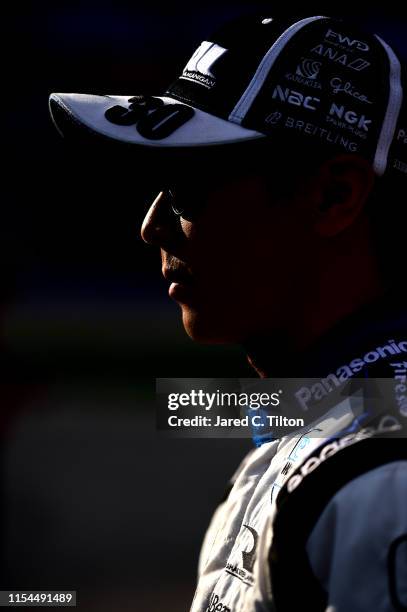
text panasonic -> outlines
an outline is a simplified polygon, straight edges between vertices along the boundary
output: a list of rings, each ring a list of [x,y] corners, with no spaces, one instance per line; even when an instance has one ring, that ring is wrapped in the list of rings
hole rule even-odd
[[[407,341],[396,342],[395,340],[389,340],[385,346],[377,347],[360,358],[353,359],[349,364],[339,367],[335,373],[331,373],[325,378],[310,386],[303,386],[294,394],[299,404],[304,411],[307,411],[313,402],[318,402],[356,374],[362,371],[366,365],[372,364],[379,360],[402,354],[407,352]]]

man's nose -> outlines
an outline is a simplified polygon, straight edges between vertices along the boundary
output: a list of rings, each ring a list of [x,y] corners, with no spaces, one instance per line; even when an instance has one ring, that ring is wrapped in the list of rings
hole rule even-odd
[[[174,225],[175,217],[171,209],[166,192],[161,191],[157,196],[147,212],[141,227],[141,237],[146,243],[163,247],[171,238],[174,232]]]

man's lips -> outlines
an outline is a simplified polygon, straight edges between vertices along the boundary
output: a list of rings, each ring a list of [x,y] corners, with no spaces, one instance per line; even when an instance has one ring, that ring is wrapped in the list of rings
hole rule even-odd
[[[163,268],[163,275],[166,280],[172,283],[183,284],[191,284],[193,279],[193,278],[190,272],[184,268]]]
[[[169,290],[169,296],[177,302],[187,304],[193,301],[193,293],[194,280],[192,274],[187,269],[178,267],[176,268],[163,268],[163,274],[164,278],[171,283]]]

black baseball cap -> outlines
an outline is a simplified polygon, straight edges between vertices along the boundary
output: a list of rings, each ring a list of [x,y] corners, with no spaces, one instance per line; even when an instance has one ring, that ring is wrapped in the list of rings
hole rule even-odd
[[[127,144],[138,150],[183,151],[215,149],[225,145],[238,145],[279,141],[289,135],[303,138],[304,143],[318,143],[335,151],[359,154],[370,161],[376,174],[380,176],[392,172],[407,174],[407,115],[403,92],[406,86],[405,68],[394,50],[377,35],[364,31],[341,19],[319,16],[301,18],[285,18],[268,15],[255,15],[230,22],[200,43],[177,79],[162,94],[155,96],[126,96],[53,93],[50,97],[51,116],[58,130],[65,135],[79,134]]]

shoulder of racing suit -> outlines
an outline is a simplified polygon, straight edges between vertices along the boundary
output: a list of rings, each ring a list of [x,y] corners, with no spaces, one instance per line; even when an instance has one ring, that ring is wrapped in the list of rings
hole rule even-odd
[[[343,385],[350,396],[359,392],[362,396],[365,407],[365,420],[356,418],[352,425],[332,438],[324,441],[319,447],[306,457],[285,482],[276,499],[277,510],[273,522],[273,536],[268,556],[268,573],[276,612],[283,612],[302,608],[305,604],[315,612],[325,610],[329,604],[327,591],[316,576],[311,565],[307,547],[310,536],[327,506],[333,511],[345,504],[333,503],[342,499],[352,483],[371,482],[374,471],[386,483],[391,470],[381,468],[394,462],[407,461],[407,309],[404,301],[392,293],[337,328],[317,354],[317,360],[310,359],[313,365],[320,359],[325,360],[327,345],[329,354],[334,358],[330,364],[349,361],[350,367],[356,370]],[[393,602],[394,609],[407,609]],[[386,401],[380,405],[385,395]]]
[[[364,475],[369,477],[373,470],[394,462],[407,462],[407,435],[406,420],[395,411],[390,413],[378,414],[369,422],[369,426],[352,431],[326,441],[304,460],[300,466],[287,479],[276,500],[277,510],[273,523],[273,538],[268,557],[273,602],[277,612],[287,612],[297,609],[301,609],[305,601],[308,608],[316,612],[326,610],[329,603],[327,591],[316,576],[310,563],[307,546],[311,534],[321,515],[334,498],[342,493],[351,482]],[[352,510],[346,520],[352,521]],[[293,577],[295,577],[295,588],[293,588]],[[406,606],[395,609],[406,610]],[[382,482],[386,483],[384,472]]]

